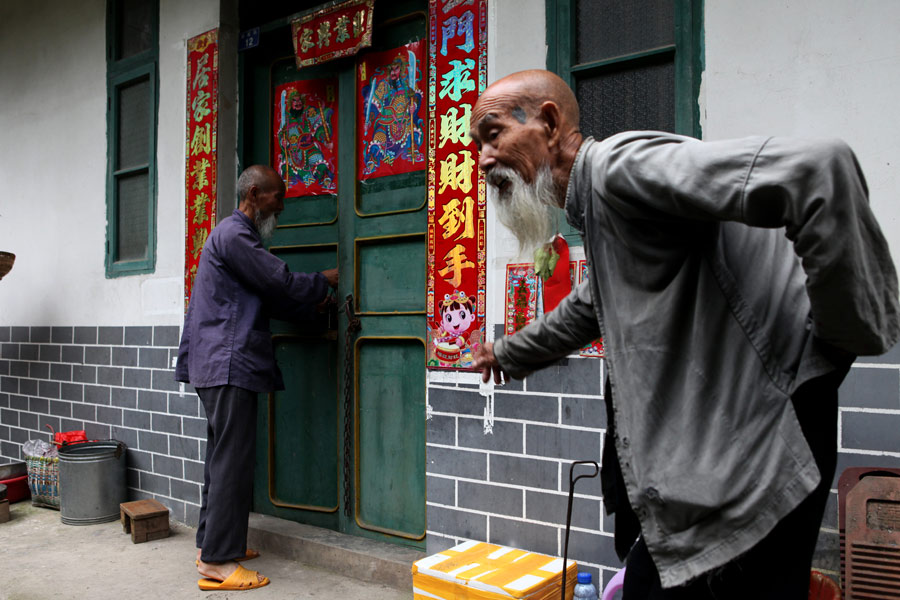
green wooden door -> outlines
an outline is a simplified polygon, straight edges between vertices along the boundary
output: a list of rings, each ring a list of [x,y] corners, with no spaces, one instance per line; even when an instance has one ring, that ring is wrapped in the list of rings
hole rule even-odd
[[[341,310],[334,330],[313,333],[299,325],[273,321],[273,341],[287,389],[260,400],[254,503],[255,511],[339,531],[424,548],[425,527],[425,370],[426,174],[424,170],[363,181],[357,180],[357,96],[362,90],[357,78],[357,56],[296,71],[293,60],[287,20],[261,28],[260,46],[241,54],[242,165],[273,164],[273,97],[278,86],[297,80],[327,80],[336,102],[337,190],[334,194],[287,198],[270,250],[288,263],[292,270],[317,271],[337,266],[340,270],[339,303],[348,296],[361,329],[348,332],[349,316]],[[373,52],[388,49],[425,37],[427,22],[424,0],[377,3]]]

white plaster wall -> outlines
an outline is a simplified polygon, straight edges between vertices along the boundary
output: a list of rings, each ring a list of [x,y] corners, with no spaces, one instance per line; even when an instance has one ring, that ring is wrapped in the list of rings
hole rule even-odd
[[[900,122],[895,115],[900,82],[900,3],[895,0],[869,0],[850,2],[843,0],[759,0],[748,2],[718,1],[705,2],[706,69],[702,81],[701,107],[704,139],[718,139],[753,134],[844,138],[855,150],[868,180],[872,206],[888,238],[895,261],[900,259],[900,142]]]
[[[546,27],[545,4],[543,0],[488,0],[489,19],[488,38],[488,84],[512,73],[527,69],[546,69]],[[486,318],[489,326],[504,323],[506,264],[514,262],[532,262],[532,256],[518,256],[518,244],[513,234],[499,222],[493,209],[495,200],[493,191],[488,187],[487,255],[488,259],[487,287],[488,301]]]
[[[186,39],[217,26],[218,1],[199,0],[188,3],[162,0],[160,11],[160,69],[158,143],[157,260],[154,274],[106,279],[104,257],[106,237],[106,17],[104,0],[85,0],[75,3],[63,0],[23,1],[0,2],[0,181],[4,185],[0,204],[0,249],[17,253],[15,268],[0,283],[0,324],[29,325],[180,324],[182,319],[184,230],[184,149],[185,57]]]

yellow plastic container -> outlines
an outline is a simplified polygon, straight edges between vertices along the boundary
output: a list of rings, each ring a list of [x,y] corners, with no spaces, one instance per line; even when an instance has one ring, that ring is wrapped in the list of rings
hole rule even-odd
[[[559,599],[563,559],[532,552],[480,542],[466,542],[455,547],[417,561],[412,565],[414,600],[506,600],[510,599],[551,600]],[[571,599],[576,581],[577,567],[575,561],[567,561],[566,586],[567,599]]]

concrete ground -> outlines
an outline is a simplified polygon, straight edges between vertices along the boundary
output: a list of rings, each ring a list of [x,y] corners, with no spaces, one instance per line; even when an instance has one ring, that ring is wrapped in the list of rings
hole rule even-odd
[[[58,511],[34,507],[26,500],[11,505],[11,520],[0,525],[0,600],[123,600],[202,598],[206,600],[221,600],[247,597],[251,600],[337,599],[382,600],[409,600],[412,596],[411,586],[404,590],[364,581],[285,558],[270,551],[244,565],[271,578],[270,585],[255,590],[235,592],[202,592],[197,587],[198,574],[195,565],[194,529],[172,522],[169,538],[134,545],[118,521],[98,525],[76,526],[61,524]]]

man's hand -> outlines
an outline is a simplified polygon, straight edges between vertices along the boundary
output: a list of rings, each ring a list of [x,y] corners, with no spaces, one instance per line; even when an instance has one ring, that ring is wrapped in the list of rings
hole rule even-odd
[[[501,368],[493,352],[493,343],[487,342],[478,347],[475,353],[473,365],[476,370],[481,370],[482,374],[482,380],[485,384],[489,381],[492,371],[495,384],[502,384],[503,380],[508,378]],[[503,376],[501,380],[501,373]]]
[[[338,268],[323,270],[321,273],[325,276],[328,281],[329,285],[333,288],[337,288],[338,282]]]
[[[327,312],[331,306],[338,304],[334,295],[328,294],[325,299],[316,305],[316,309],[318,313],[323,314]]]

